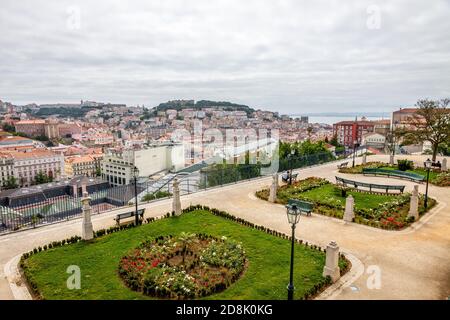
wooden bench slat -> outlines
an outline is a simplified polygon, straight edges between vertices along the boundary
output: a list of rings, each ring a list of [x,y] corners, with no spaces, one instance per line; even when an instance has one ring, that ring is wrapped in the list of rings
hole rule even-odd
[[[129,212],[117,214],[114,220],[116,220],[117,224],[120,224],[120,220],[129,218],[133,217],[134,219],[135,215],[135,211],[131,211]],[[145,209],[139,209],[137,213],[138,217],[139,215],[140,219],[142,219],[144,214]]]

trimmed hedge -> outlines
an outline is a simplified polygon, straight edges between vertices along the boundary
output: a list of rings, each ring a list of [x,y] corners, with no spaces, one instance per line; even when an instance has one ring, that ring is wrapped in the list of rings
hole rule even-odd
[[[201,210],[208,211],[212,214],[237,223],[247,227],[262,231],[268,234],[287,240],[291,241],[292,237],[278,231],[268,228],[264,226],[255,224],[246,220],[230,214],[225,211],[220,210],[201,205],[192,205],[182,210],[182,214],[197,210]],[[82,241],[82,238],[78,236],[73,236],[69,238],[59,241],[55,241],[42,247],[38,247],[28,252],[24,253],[21,257],[19,265],[23,271],[27,282],[33,293],[37,299],[42,299],[42,295],[39,292],[36,284],[29,273],[24,263],[25,260],[34,254],[54,248],[60,247],[81,241]],[[327,286],[331,284],[331,278],[328,276],[323,279],[306,293],[301,299],[304,300],[312,299],[323,291]],[[137,227],[133,224],[122,226],[115,226],[105,229],[101,229],[94,232],[94,238],[100,237],[117,232]],[[175,212],[171,211],[159,217],[153,217],[145,219],[143,223],[148,224],[163,219],[175,217]],[[326,248],[311,244],[300,239],[295,239],[295,243],[311,249],[326,252]],[[351,265],[350,261],[340,252],[340,257],[344,262],[344,267],[340,269],[341,276],[344,274],[350,269]]]

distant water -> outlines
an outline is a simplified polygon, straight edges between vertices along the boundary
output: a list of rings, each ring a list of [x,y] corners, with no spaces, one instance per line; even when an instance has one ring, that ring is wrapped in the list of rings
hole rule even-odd
[[[355,117],[345,116],[308,116],[309,118],[309,123],[320,123],[332,125],[335,123],[342,121],[350,121],[355,120]],[[390,119],[388,115],[387,115],[383,117],[379,116],[378,117],[372,116],[366,116],[365,118],[368,120],[373,120]],[[294,116],[295,118],[299,118],[301,116]],[[360,120],[362,116],[357,118]]]

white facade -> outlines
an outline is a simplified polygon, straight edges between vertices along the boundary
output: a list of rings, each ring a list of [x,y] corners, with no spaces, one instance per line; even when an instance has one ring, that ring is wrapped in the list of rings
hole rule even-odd
[[[378,147],[382,147],[384,146],[386,142],[386,138],[385,136],[378,133],[371,133],[364,136],[363,135],[362,144],[364,145]]]
[[[169,145],[157,146],[145,149],[134,151],[134,163],[138,168],[141,176],[149,176],[158,172],[167,170],[170,171],[178,171],[184,167],[184,149],[182,144]]]
[[[184,168],[184,148],[182,144],[168,144],[166,145],[157,145],[151,146],[138,150],[126,150],[116,153],[112,152],[106,153],[101,163],[102,173],[102,178],[106,180],[113,185],[124,185],[132,183],[133,179],[133,169],[135,165],[138,168],[140,177],[148,177],[156,173],[164,171],[177,171]]]
[[[4,187],[8,180],[12,177],[14,177],[14,161],[12,157],[7,155],[1,155],[0,158],[0,191]]]
[[[14,159],[14,174],[20,187],[25,187],[33,185],[35,182],[36,175],[41,172],[51,177],[55,180],[59,179],[63,173],[64,169],[64,155],[58,154],[45,150],[34,150],[29,152],[25,152],[15,151],[10,153]]]

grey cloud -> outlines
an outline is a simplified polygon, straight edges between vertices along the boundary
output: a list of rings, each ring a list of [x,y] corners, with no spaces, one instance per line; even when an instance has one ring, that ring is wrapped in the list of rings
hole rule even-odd
[[[141,104],[152,106],[168,99],[181,98],[229,100],[288,113],[351,110],[381,111],[409,105],[422,97],[442,97],[450,95],[450,40],[448,36],[450,6],[448,1],[438,0],[432,2],[399,0],[395,1],[298,1],[294,0],[272,1],[205,0],[89,1],[17,1],[3,0],[0,12],[0,71],[0,99],[20,103],[74,102],[83,99]],[[368,5],[377,5],[381,11],[381,28],[375,31],[366,27]],[[78,7],[81,14],[80,30],[67,28],[68,8]]]

